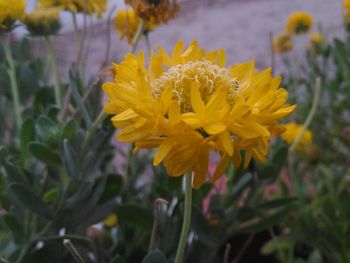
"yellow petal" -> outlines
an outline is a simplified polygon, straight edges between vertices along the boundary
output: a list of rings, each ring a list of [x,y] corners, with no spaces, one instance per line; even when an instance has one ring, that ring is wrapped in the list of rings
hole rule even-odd
[[[156,166],[160,164],[168,153],[169,153],[172,148],[174,144],[172,140],[165,139],[159,147],[154,157],[153,161],[153,165]]]
[[[207,146],[205,145],[204,144],[201,148],[195,167],[194,171],[195,171],[194,175],[193,186],[195,189],[198,189],[206,180],[208,172],[209,158],[209,150]]]
[[[229,159],[227,155],[225,153],[221,158],[221,159],[218,164],[215,171],[213,176],[211,177],[210,182],[214,183],[215,182],[224,174],[227,168],[229,163]]]

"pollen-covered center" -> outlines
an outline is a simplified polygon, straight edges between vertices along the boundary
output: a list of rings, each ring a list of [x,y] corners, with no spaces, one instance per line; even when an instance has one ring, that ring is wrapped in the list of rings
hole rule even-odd
[[[217,88],[223,88],[227,89],[227,100],[230,105],[233,104],[235,92],[239,89],[239,82],[235,79],[231,77],[229,72],[226,68],[222,68],[208,61],[196,61],[192,62],[189,62],[185,64],[180,64],[170,67],[168,71],[164,73],[157,79],[152,82],[152,93],[155,98],[159,97],[167,87],[171,87],[173,90],[174,97],[179,103],[182,112],[188,112],[192,110],[190,99],[190,89],[195,81],[199,87],[199,89],[203,102],[207,103]]]

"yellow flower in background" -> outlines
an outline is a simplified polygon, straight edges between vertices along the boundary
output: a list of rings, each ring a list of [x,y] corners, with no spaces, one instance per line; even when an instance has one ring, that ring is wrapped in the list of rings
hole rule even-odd
[[[303,128],[303,125],[300,125],[293,122],[291,122],[284,125],[283,125],[286,130],[285,131],[281,136],[282,137],[284,141],[291,145],[297,138]],[[296,148],[298,151],[303,150],[304,147],[308,145],[312,144],[312,137],[313,137],[312,133],[308,128],[303,135],[301,139]]]
[[[292,35],[296,34],[296,35],[305,33],[309,32],[314,23],[313,17],[307,12],[303,11],[299,11],[294,13],[289,16],[286,24],[285,27],[286,32],[290,35]]]
[[[344,0],[343,4],[344,10],[344,16],[345,28],[347,32],[350,32],[350,0]]]
[[[38,6],[43,8],[54,7],[59,7],[74,13],[85,13],[89,15],[97,14],[100,18],[102,15],[106,10],[107,4],[107,0],[38,0]]]
[[[125,0],[125,4],[126,3],[132,6],[138,16],[147,21],[153,21],[157,23],[165,23],[174,18],[179,11],[180,10],[180,6],[176,0]]]
[[[170,176],[179,176],[187,172],[194,172],[194,188],[200,187],[207,179],[209,152],[218,152],[221,158],[216,170],[210,181],[216,181],[225,171],[228,163],[232,160],[238,169],[243,156],[243,166],[247,167],[252,158],[265,163],[268,150],[268,143],[271,136],[277,135],[284,131],[283,127],[278,125],[278,121],[291,113],[296,106],[285,105],[288,95],[286,91],[280,87],[281,77],[272,78],[270,69],[260,72],[255,70],[254,61],[226,68],[226,57],[224,49],[208,52],[199,48],[197,41],[193,41],[184,51],[184,41],[179,41],[170,55],[160,47],[151,56],[148,68],[146,68],[143,51],[137,55],[127,54],[122,62],[114,66],[115,74],[114,81],[103,85],[103,90],[109,97],[104,109],[106,113],[115,115],[112,119],[113,126],[120,128],[118,140],[135,144],[135,150],[157,148],[153,161],[154,165],[164,164]]]
[[[24,16],[25,12],[26,4],[24,0],[0,0],[0,30],[3,29],[11,29],[15,21],[20,19]]]
[[[127,38],[129,44],[131,43],[134,36],[137,31],[137,30],[141,21],[139,17],[138,17],[133,9],[122,9],[117,12],[117,13],[115,17],[114,24],[116,31],[118,31],[121,37],[121,39],[126,38]],[[145,32],[147,32],[151,31],[157,27],[156,23],[155,23],[147,21],[146,20],[144,28]]]
[[[108,216],[103,220],[104,225],[108,227],[112,227],[118,224],[118,216],[116,214],[112,214]]]
[[[284,53],[289,51],[293,48],[293,44],[290,36],[286,34],[280,34],[273,39],[273,50],[278,53]]]
[[[350,9],[350,0],[344,0],[343,3],[344,10],[345,9]]]
[[[311,44],[316,45],[323,44],[325,41],[325,39],[323,34],[318,32],[315,32],[311,33],[309,41]]]
[[[323,47],[327,46],[326,45],[325,39],[323,34],[319,32],[314,32],[310,34],[309,42],[308,45],[308,49],[312,54],[316,54],[316,55],[320,53]]]
[[[60,28],[60,17],[59,17],[62,8],[53,7],[49,8],[39,8],[28,14],[27,13],[23,21],[26,26],[29,32],[34,36],[41,36],[57,34]]]

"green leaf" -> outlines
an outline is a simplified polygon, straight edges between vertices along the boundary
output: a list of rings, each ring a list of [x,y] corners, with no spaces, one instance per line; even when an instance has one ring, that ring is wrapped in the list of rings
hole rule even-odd
[[[119,217],[121,223],[123,223],[134,226],[135,227],[139,227],[149,231],[151,231],[151,230],[153,223],[153,217],[152,210],[147,209],[142,206],[134,204],[126,204],[121,206],[117,209],[118,219]]]
[[[34,101],[33,106],[36,112],[38,112],[38,113],[43,111],[50,105],[54,102],[53,100],[54,96],[53,95],[53,89],[51,89],[46,87],[38,90],[38,91],[36,94]]]
[[[168,262],[166,257],[164,253],[158,249],[156,249],[151,251],[150,251],[143,260],[142,263],[166,263]]]
[[[70,121],[64,125],[64,126],[62,134],[62,138],[65,138],[69,140],[70,142],[73,139],[76,131],[76,125],[74,120],[72,120]]]
[[[13,233],[16,237],[23,237],[24,233],[23,227],[22,226],[17,220],[15,217],[9,214],[6,214],[3,218],[5,224]]]
[[[298,198],[292,197],[287,197],[283,198],[279,198],[274,200],[268,201],[263,203],[258,206],[259,209],[271,209],[280,207],[292,204],[293,203],[298,200]]]
[[[40,116],[38,120],[37,121],[37,126],[36,124],[38,134],[40,138],[44,143],[49,145],[52,146],[57,146],[61,137],[61,129],[59,125],[50,118],[46,116]]]
[[[29,118],[30,119],[25,120],[22,125],[20,135],[21,146],[22,154],[25,159],[29,156],[29,151],[28,146],[29,142],[34,140],[35,138],[35,125],[33,119]]]
[[[309,257],[307,263],[321,263],[323,262],[321,254],[319,250],[314,250]]]
[[[283,208],[276,212],[259,220],[258,223],[250,225],[241,229],[242,232],[250,232],[248,233],[255,232],[259,232],[266,229],[270,228],[282,222],[282,221],[287,215],[289,211],[288,209]]]
[[[10,190],[16,200],[25,208],[31,211],[32,212],[37,214],[46,219],[51,219],[52,217],[51,211],[49,209],[40,198],[27,188],[24,184],[14,183],[9,186]]]
[[[50,165],[61,165],[61,160],[59,155],[55,152],[50,149],[47,145],[41,143],[35,142],[33,142],[29,144],[29,150],[33,156],[37,158],[39,160]]]
[[[124,179],[121,175],[111,174],[109,175],[107,175],[107,181],[106,186],[102,195],[99,202],[102,203],[103,203],[112,199],[119,195],[124,183]]]
[[[70,177],[75,179],[78,180],[80,176],[79,175],[78,163],[77,162],[76,154],[70,145],[67,139],[64,139],[63,146],[63,154],[64,162],[66,166],[68,173]]]
[[[46,192],[45,193],[43,197],[43,201],[47,204],[49,204],[54,203],[57,199],[58,201],[59,193],[59,189],[60,188],[57,187],[53,188]]]
[[[71,71],[69,72],[71,91],[72,91],[72,95],[77,105],[84,120],[87,127],[90,128],[92,125],[92,121],[90,116],[88,112],[84,102],[79,92],[78,87],[78,79],[73,76],[73,72]]]

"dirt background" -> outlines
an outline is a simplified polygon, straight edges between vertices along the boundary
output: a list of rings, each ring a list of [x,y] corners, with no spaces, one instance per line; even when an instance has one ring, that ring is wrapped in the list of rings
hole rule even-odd
[[[174,44],[181,38],[188,44],[192,39],[197,39],[202,47],[209,49],[225,48],[228,56],[228,62],[232,64],[254,59],[258,68],[271,67],[270,33],[275,35],[283,31],[283,26],[289,14],[298,10],[305,10],[311,13],[315,19],[316,24],[312,30],[317,31],[320,26],[325,33],[328,40],[335,36],[344,38],[342,14],[342,0],[336,0],[216,0],[186,0],[181,2],[182,10],[178,17],[167,24],[158,28],[150,34],[151,43],[153,48],[159,45],[170,51]],[[90,27],[87,36],[88,41],[87,62],[87,76],[92,79],[106,60],[106,54],[109,29],[111,33],[111,51],[106,64],[120,61],[129,47],[125,40],[121,40],[105,18],[96,22]],[[63,75],[75,60],[78,49],[72,32],[64,32],[54,40],[58,54],[58,58]],[[291,55],[297,60],[301,60],[307,41],[307,35],[295,38],[295,48]],[[278,56],[275,70],[279,72],[283,71],[282,65]],[[43,54],[44,50],[39,40],[37,52]],[[141,40],[138,50],[147,48]],[[63,23],[70,24],[69,16]],[[118,8],[123,7],[120,2],[116,3]]]

